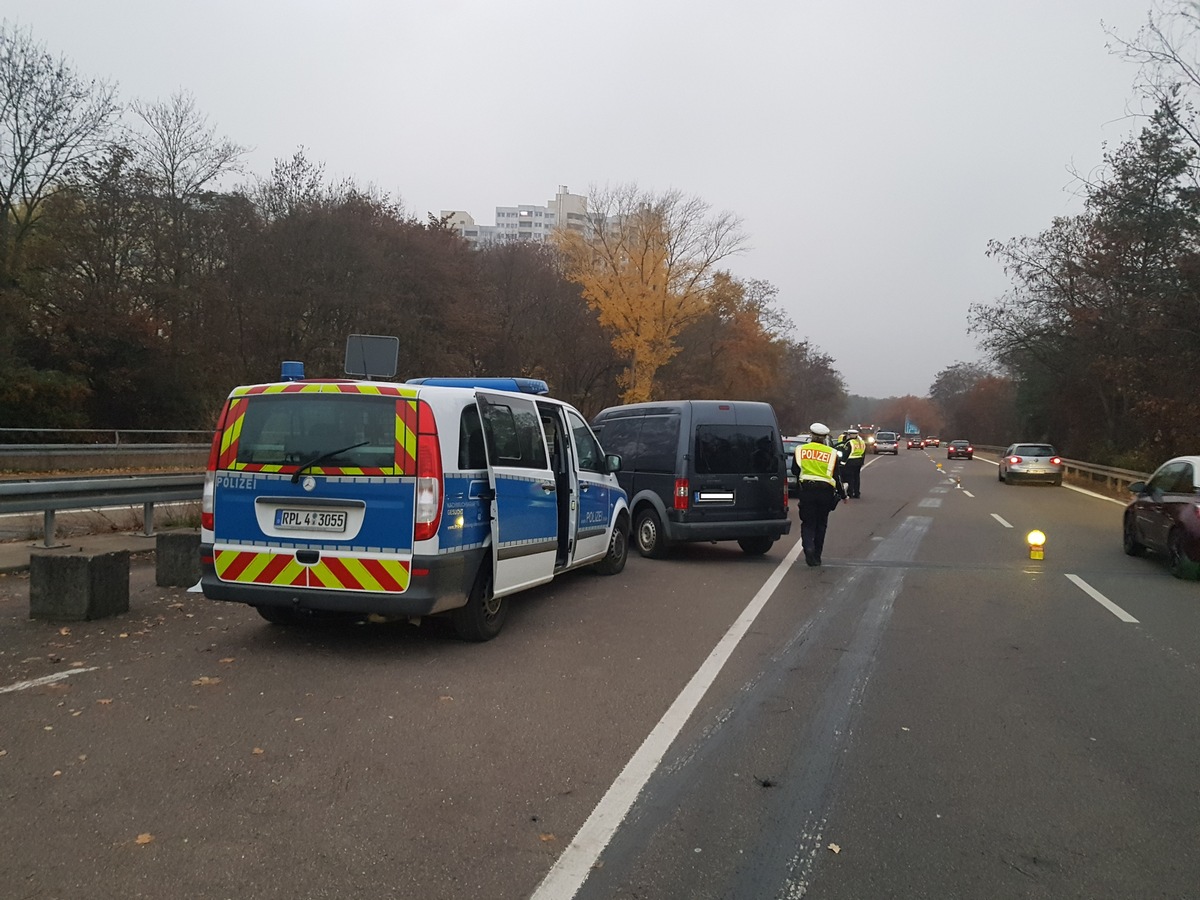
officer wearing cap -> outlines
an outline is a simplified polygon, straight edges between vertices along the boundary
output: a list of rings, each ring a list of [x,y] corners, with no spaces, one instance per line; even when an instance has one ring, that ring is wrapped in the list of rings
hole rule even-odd
[[[857,429],[851,428],[845,434],[845,447],[843,459],[844,478],[849,499],[859,499],[861,495],[860,485],[861,481],[861,473],[865,460],[866,443],[861,437]]]
[[[813,440],[796,448],[794,466],[798,472],[799,482],[798,512],[801,523],[801,539],[806,562],[810,566],[820,566],[829,513],[846,497],[842,481],[841,460],[835,449],[830,446],[830,429],[822,423],[816,421],[809,428]]]

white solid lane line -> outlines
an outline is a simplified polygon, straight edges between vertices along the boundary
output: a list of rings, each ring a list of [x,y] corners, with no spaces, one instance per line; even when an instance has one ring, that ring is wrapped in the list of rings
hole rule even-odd
[[[1066,578],[1107,609],[1122,621],[1129,623],[1138,623],[1138,620],[1118,606],[1078,576],[1073,574],[1066,574]]]
[[[998,522],[1002,525],[1007,528],[1012,528],[1013,526],[1008,522],[1000,516],[998,514],[992,513],[992,517]]]
[[[0,694],[14,692],[48,684],[63,680],[74,674],[78,674],[95,671],[97,667],[75,668],[39,678],[16,683],[0,688]]]

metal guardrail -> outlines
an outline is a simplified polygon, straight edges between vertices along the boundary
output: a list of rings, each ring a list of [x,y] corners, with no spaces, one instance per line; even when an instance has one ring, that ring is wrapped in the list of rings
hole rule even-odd
[[[143,534],[153,536],[153,508],[155,503],[198,501],[201,497],[205,475],[194,474],[111,476],[0,481],[0,513],[43,512],[43,543],[46,548],[58,546],[55,542],[55,515],[56,511],[143,504]]]
[[[0,443],[0,470],[12,472],[60,472],[116,469],[143,470],[157,468],[193,467],[197,469],[203,468],[210,450],[211,443],[78,443],[22,444]]]
[[[205,440],[211,437],[212,431],[165,429],[99,429],[77,428],[36,428],[0,427],[0,437],[17,438],[24,436],[54,435],[59,436],[75,436],[70,445],[84,444],[111,436],[111,444],[121,446],[140,445],[145,436],[152,435],[161,438],[165,436]]]

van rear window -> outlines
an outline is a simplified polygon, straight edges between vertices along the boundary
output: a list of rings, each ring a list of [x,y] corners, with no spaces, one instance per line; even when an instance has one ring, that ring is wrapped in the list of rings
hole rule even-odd
[[[323,462],[324,466],[340,468],[375,468],[390,469],[395,465],[396,443],[396,398],[343,394],[282,395],[258,395],[248,399],[237,444],[237,461],[244,464],[265,465],[301,465],[336,450],[342,451]]]
[[[767,426],[723,425],[703,425],[696,428],[694,467],[696,474],[773,474],[778,472],[782,462],[781,442],[774,429]]]

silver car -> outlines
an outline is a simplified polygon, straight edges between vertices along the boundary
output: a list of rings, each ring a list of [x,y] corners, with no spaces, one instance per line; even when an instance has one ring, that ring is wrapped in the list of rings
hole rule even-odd
[[[1064,466],[1062,458],[1058,455],[1052,445],[1037,443],[1020,443],[1010,445],[999,460],[998,477],[999,481],[1005,483],[1014,483],[1018,481],[1036,481],[1049,483],[1057,486],[1062,484]]]

